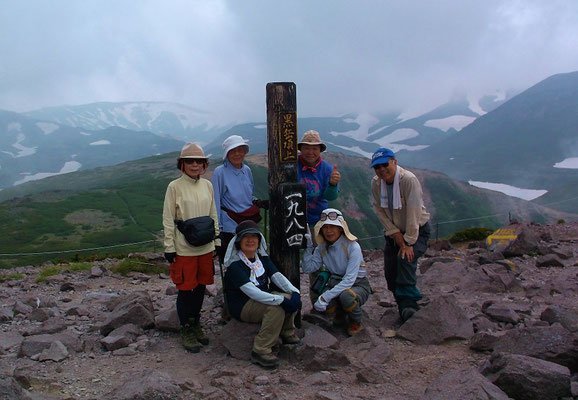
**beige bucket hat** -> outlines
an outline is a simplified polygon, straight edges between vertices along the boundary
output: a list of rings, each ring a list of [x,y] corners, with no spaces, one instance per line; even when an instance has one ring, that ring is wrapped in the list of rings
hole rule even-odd
[[[301,141],[297,144],[299,151],[302,144],[313,145],[320,145],[321,151],[322,152],[326,151],[327,146],[322,142],[320,137],[319,132],[318,132],[314,130],[310,130],[306,132],[305,132],[301,140]]]
[[[322,211],[321,218],[314,227],[314,235],[316,243],[319,245],[323,244],[326,241],[321,233],[321,228],[325,225],[333,225],[341,227],[343,229],[343,233],[349,240],[357,242],[358,238],[350,232],[347,224],[342,214],[339,210],[333,208],[329,208]]]
[[[201,159],[208,160],[208,157],[206,157],[203,150],[201,146],[194,142],[189,142],[184,144],[179,155],[178,160],[183,159]]]

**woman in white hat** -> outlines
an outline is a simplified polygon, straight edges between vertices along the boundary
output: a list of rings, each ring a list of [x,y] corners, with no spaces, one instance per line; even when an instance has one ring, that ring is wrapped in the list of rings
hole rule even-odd
[[[197,143],[185,143],[177,160],[177,167],[182,173],[181,177],[170,182],[165,195],[163,212],[164,244],[165,257],[170,264],[169,269],[171,277],[178,290],[176,306],[181,328],[182,344],[189,352],[199,352],[201,344],[206,345],[210,341],[201,328],[200,317],[206,285],[213,284],[214,269],[213,264],[213,253],[218,242],[215,238],[219,233],[212,183],[200,176],[206,172],[209,161],[202,149]],[[203,234],[193,237],[189,235],[188,226],[194,234]]]
[[[215,193],[215,200],[221,237],[221,245],[217,250],[222,263],[228,243],[234,235],[237,224],[245,220],[252,220],[258,223],[261,218],[258,207],[267,208],[267,202],[254,199],[254,182],[251,170],[243,161],[249,150],[248,141],[237,135],[231,135],[223,142],[224,164],[215,168],[211,180]]]
[[[357,334],[363,329],[361,324],[362,314],[361,306],[367,301],[372,290],[367,277],[361,248],[357,242],[357,237],[351,234],[341,212],[337,209],[329,208],[321,212],[319,221],[314,228],[314,235],[318,246],[314,248],[310,234],[306,234],[307,242],[307,248],[304,252],[302,266],[303,271],[310,274],[321,270],[324,266],[327,272],[318,274],[316,282],[312,286],[312,290],[316,290],[319,296],[314,305],[315,310],[331,315],[335,325],[343,325],[347,323],[347,331],[350,336]]]

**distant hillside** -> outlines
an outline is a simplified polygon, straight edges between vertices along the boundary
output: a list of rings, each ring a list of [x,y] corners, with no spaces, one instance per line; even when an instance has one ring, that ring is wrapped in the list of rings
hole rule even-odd
[[[0,233],[0,254],[33,253],[103,247],[151,240],[160,237],[162,205],[167,183],[180,175],[175,166],[176,152],[112,166],[60,175],[0,191]],[[507,223],[509,212],[516,218],[550,224],[560,218],[571,220],[578,217],[557,212],[529,202],[512,198],[496,192],[475,188],[465,183],[453,180],[442,174],[417,170],[416,173],[423,183],[427,207],[431,211],[434,233],[443,236],[467,226],[484,226],[497,227]],[[375,248],[383,246],[382,229],[372,209],[369,186],[373,171],[369,168],[367,159],[329,152],[325,159],[337,165],[343,176],[339,198],[332,205],[343,210],[354,233],[359,237],[363,248]],[[27,256],[0,256],[0,266],[38,262],[43,260],[120,253],[153,248],[151,242],[144,246],[136,246],[95,250],[89,252]],[[267,172],[265,154],[247,157],[256,181],[256,195],[261,198],[268,198]],[[207,178],[220,162],[213,159]],[[160,251],[158,242],[153,249]]]
[[[552,190],[559,186],[566,185],[578,179],[578,169],[553,168],[555,164],[571,157],[578,157],[578,71],[552,76],[521,93],[494,110],[480,117],[460,132],[418,153],[405,153],[403,160],[409,165],[445,173],[456,179],[503,183],[523,188]]]
[[[182,141],[197,141],[204,144],[222,132],[228,129],[228,126],[221,126],[215,122],[216,116],[206,111],[195,109],[191,107],[175,103],[142,101],[140,102],[122,102],[118,103],[108,102],[95,103],[73,106],[62,106],[45,108],[28,112],[23,114],[30,117],[88,130],[100,130],[115,126],[135,131],[147,131],[163,136],[169,136]]]
[[[26,117],[21,114],[0,110],[0,189],[9,187],[13,185],[58,174],[109,165],[114,165],[124,161],[137,159],[155,154],[162,154],[182,147],[182,142],[148,132],[137,132],[117,127],[91,131]]]

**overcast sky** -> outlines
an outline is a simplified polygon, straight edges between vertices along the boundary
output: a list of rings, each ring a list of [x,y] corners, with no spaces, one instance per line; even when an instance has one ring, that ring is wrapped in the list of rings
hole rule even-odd
[[[291,81],[296,83],[299,116],[334,116],[349,112],[426,111],[463,92],[476,95],[503,90],[522,90],[553,74],[578,70],[578,0],[542,0],[498,1],[489,0],[375,1],[171,0],[0,0],[0,109],[20,112],[48,106],[82,104],[101,101],[166,101],[177,102],[213,113],[226,122],[265,121],[265,87],[268,82]]]

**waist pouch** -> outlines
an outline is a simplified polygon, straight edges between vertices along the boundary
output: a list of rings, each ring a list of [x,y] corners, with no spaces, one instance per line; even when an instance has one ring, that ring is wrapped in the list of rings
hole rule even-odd
[[[252,205],[252,206],[240,213],[235,212],[231,210],[221,207],[222,210],[226,212],[229,217],[238,224],[239,223],[247,220],[251,220],[257,223],[261,220],[260,209],[256,205]]]
[[[310,289],[315,293],[321,295],[324,291],[331,274],[330,273],[329,271],[319,271]]]
[[[174,221],[178,229],[184,236],[188,243],[193,246],[201,246],[207,244],[215,239],[215,235],[214,220],[209,216],[204,216],[200,217],[192,218],[184,221],[180,220],[176,220]]]

